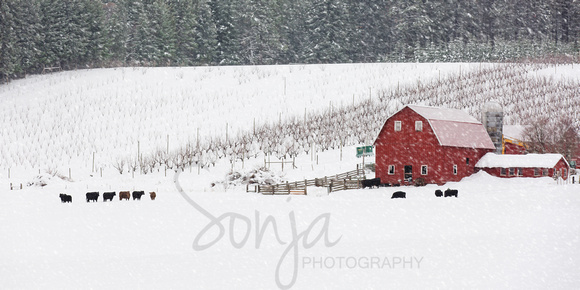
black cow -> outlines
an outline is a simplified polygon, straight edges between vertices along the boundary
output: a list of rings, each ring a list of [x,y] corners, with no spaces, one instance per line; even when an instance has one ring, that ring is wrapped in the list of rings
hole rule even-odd
[[[61,194],[59,195],[62,203],[71,202],[72,204],[72,196],[65,194]]]
[[[443,196],[443,192],[441,190],[437,189],[435,192],[436,197],[441,197]]]
[[[106,202],[107,200],[112,201],[114,196],[116,196],[116,193],[114,192],[104,192],[103,195],[103,201]]]
[[[96,201],[98,201],[99,193],[100,192],[87,192],[86,194],[86,198],[87,202],[92,201],[98,202]]]
[[[458,190],[454,189],[446,189],[444,193],[444,197],[449,197],[453,196],[458,197]]]
[[[140,198],[146,193],[143,191],[135,191],[131,194],[133,195],[133,200],[138,199],[136,200],[140,200]]]
[[[396,198],[406,198],[406,193],[402,191],[398,191],[394,192],[391,198],[393,199]]]
[[[361,180],[361,184],[363,189],[367,187],[371,188],[375,187],[379,187],[381,183],[380,180],[380,178],[375,178],[371,179],[367,179]]]

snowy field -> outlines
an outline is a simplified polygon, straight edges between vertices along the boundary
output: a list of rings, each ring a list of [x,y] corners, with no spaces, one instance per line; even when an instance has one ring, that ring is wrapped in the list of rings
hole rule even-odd
[[[230,163],[222,162],[210,170],[188,170],[179,174],[161,172],[147,175],[107,177],[88,177],[72,183],[49,178],[45,187],[28,187],[23,190],[2,191],[0,199],[0,289],[271,289],[282,288],[305,289],[546,289],[576,289],[580,283],[580,184],[558,184],[551,178],[530,178],[500,179],[481,173],[458,182],[439,186],[387,188],[344,191],[327,194],[325,190],[310,187],[308,196],[265,196],[246,192],[244,187],[210,186],[212,182],[223,181],[230,168]],[[345,148],[341,162],[339,150],[320,153],[318,166],[309,155],[296,160],[297,169],[281,171],[280,165],[272,166],[272,172],[291,181],[350,171],[362,160],[354,158],[354,148]],[[85,191],[130,190],[158,191],[155,202],[146,197],[139,201],[119,201],[87,203],[84,198]],[[433,191],[448,188],[459,189],[459,198],[436,198]],[[263,164],[259,159],[234,167],[236,171],[244,172]],[[60,192],[71,194],[74,202],[64,204],[57,198]],[[395,190],[407,191],[407,199],[389,199]]]
[[[109,165],[117,156],[165,148],[169,135],[171,149],[197,138],[198,128],[201,138],[244,130],[251,130],[253,123],[269,122],[362,100],[385,91],[479,68],[480,64],[358,64],[263,67],[129,68],[68,72],[30,77],[0,87],[0,159],[0,289],[426,289],[578,289],[580,285],[580,184],[560,184],[549,178],[498,179],[482,173],[442,186],[386,188],[344,191],[328,194],[324,188],[308,187],[308,196],[263,196],[224,182],[230,169],[243,173],[264,165],[264,156],[233,164],[222,158],[215,167],[187,168],[181,173],[157,168],[153,174],[119,174]],[[363,160],[355,158],[355,147],[299,155],[295,170],[272,163],[270,172],[279,180],[298,181],[354,170]],[[103,191],[156,191],[157,199],[153,202],[147,195],[141,200],[102,202]],[[529,72],[579,80],[580,65]],[[435,189],[459,189],[459,198],[436,198]],[[85,192],[100,191],[98,203],[86,203]],[[390,199],[395,190],[407,191],[407,199]],[[69,193],[74,202],[62,204],[58,194]],[[94,152],[98,170],[93,172],[91,164]]]

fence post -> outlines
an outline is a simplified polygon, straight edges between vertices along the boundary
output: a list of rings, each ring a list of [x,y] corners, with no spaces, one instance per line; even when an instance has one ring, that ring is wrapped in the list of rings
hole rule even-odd
[[[11,182],[10,185],[10,190],[13,190],[13,186]]]

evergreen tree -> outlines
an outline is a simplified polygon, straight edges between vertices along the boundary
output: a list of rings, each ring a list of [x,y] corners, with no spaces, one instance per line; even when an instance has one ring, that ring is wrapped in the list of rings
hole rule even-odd
[[[195,65],[195,56],[197,49],[196,34],[197,20],[196,9],[194,0],[184,0],[180,1],[174,0],[169,2],[170,8],[173,14],[175,26],[175,59],[179,65],[190,66]]]
[[[39,41],[39,49],[41,52],[39,59],[39,65],[43,67],[63,66],[68,53],[66,43],[67,23],[67,19],[66,15],[67,11],[65,1],[53,0],[42,0],[40,5],[41,25],[39,31],[40,38]]]
[[[278,10],[276,1],[270,0],[249,0],[244,13],[240,14],[240,19],[243,29],[240,29],[241,33],[241,42],[240,61],[244,64],[273,64],[277,62],[280,49],[279,45],[281,40],[280,31],[280,17],[277,13]]]
[[[347,21],[347,12],[346,7],[342,1],[336,0],[314,0],[306,25],[309,32],[308,36],[306,62],[311,63],[337,63],[349,61],[347,50],[348,36],[344,28]]]
[[[309,36],[309,32],[306,27],[306,23],[308,18],[308,11],[310,11],[311,4],[310,0],[295,1],[289,0],[282,0],[280,5],[281,9],[281,23],[282,23],[280,32],[283,43],[281,44],[283,48],[280,55],[280,61],[284,63],[298,63],[305,62],[307,51],[307,45]]]
[[[238,24],[240,10],[243,11],[243,6],[236,0],[210,0],[210,6],[212,15],[217,31],[216,38],[217,42],[215,63],[222,64],[239,64],[239,56],[240,38],[239,31],[244,28],[235,25]]]
[[[0,83],[8,81],[14,77],[14,74],[18,71],[17,54],[17,41],[15,33],[16,24],[13,13],[8,1],[2,1],[0,4]],[[14,5],[14,2],[9,3]]]
[[[197,0],[196,7],[196,14],[195,39],[196,47],[195,60],[197,64],[213,65],[218,58],[218,39],[217,41],[218,34],[216,25],[213,20],[214,19],[210,5],[210,0]]]
[[[427,13],[425,7],[425,3],[421,0],[414,0],[410,1],[399,1],[392,7],[390,16],[394,19],[394,38],[396,39],[396,43],[394,51],[395,56],[398,61],[415,61],[415,52],[418,48],[425,47],[428,42],[425,32],[428,30],[428,26],[432,24],[432,22]]]
[[[102,56],[107,58],[113,65],[121,65],[125,64],[128,58],[127,41],[129,38],[129,29],[130,25],[128,18],[127,7],[124,2],[119,2],[118,4],[112,3],[107,3],[104,7],[104,15],[103,19],[104,23],[104,31],[103,31],[105,54]]]
[[[348,22],[346,26],[347,36],[348,40],[347,47],[349,58],[355,62],[375,62],[385,57],[391,50],[391,38],[390,34],[392,25],[391,20],[388,16],[390,1],[384,0],[367,0],[363,1],[347,0],[348,18]]]
[[[105,28],[105,10],[100,1],[88,0],[83,0],[81,8],[87,12],[84,19],[80,19],[83,21],[83,27],[86,31],[86,46],[81,56],[82,64],[91,66],[95,64],[101,63],[107,58],[110,53],[106,40],[109,37],[106,35],[107,31]]]

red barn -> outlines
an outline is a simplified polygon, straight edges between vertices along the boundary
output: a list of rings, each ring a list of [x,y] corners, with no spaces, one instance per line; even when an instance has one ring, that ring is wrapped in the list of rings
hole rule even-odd
[[[476,165],[476,171],[482,170],[493,176],[502,177],[537,177],[548,176],[552,177],[557,176],[567,179],[569,175],[570,167],[565,158],[560,154],[537,154],[515,155],[500,155],[488,153],[479,160]]]
[[[376,177],[380,178],[382,183],[399,184],[411,184],[420,178],[426,183],[442,184],[451,181],[457,181],[474,173],[475,165],[483,155],[496,150],[484,126],[474,118],[461,110],[410,105],[405,107],[387,119],[374,144],[376,148]]]

